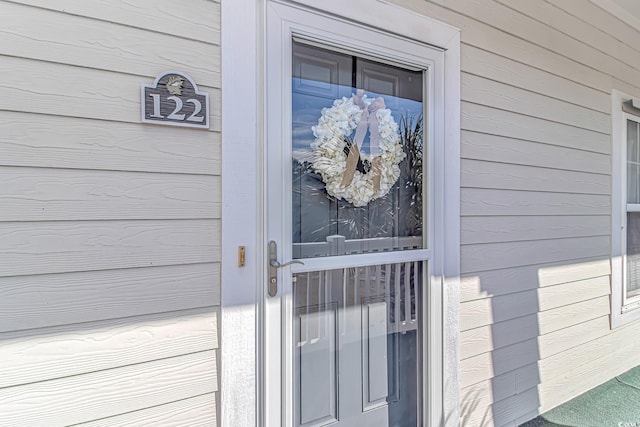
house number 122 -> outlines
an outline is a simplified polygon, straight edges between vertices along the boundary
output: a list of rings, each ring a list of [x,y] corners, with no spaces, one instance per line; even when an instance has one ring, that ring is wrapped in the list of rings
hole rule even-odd
[[[178,114],[183,108],[183,102],[178,96],[170,96],[165,99],[174,102],[175,106],[174,110],[167,116],[168,119],[177,120],[185,120],[185,115],[186,114]],[[200,101],[196,99],[191,98],[186,100],[187,103],[192,103],[194,106],[194,112],[186,118],[186,120],[192,122],[201,123],[205,120],[203,116],[196,116],[202,109],[202,105]],[[148,94],[153,100],[153,111],[150,117],[163,119],[165,117],[160,114],[160,107],[161,103],[160,94]]]
[[[176,71],[167,71],[157,76],[152,85],[141,84],[141,122],[162,125],[209,129],[209,93],[199,91],[194,81],[184,73]]]

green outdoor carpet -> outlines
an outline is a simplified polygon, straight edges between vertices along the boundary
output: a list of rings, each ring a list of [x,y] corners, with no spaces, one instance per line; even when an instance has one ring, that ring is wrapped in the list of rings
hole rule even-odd
[[[520,426],[522,427],[640,427],[640,366],[639,366],[569,401]]]

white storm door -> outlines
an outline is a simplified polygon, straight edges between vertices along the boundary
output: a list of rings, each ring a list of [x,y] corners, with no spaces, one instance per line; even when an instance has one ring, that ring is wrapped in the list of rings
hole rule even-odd
[[[431,194],[433,162],[431,121],[438,101],[434,87],[442,60],[442,51],[369,28],[280,3],[269,3],[267,12],[266,147],[266,176],[265,183],[267,252],[264,315],[264,418],[268,426],[420,426],[426,418],[427,366],[425,310],[432,248]],[[321,141],[321,125],[335,130],[342,126],[331,152]],[[340,171],[339,184],[321,170],[323,164]],[[337,99],[339,106],[351,105],[347,118],[331,108]],[[357,136],[366,113],[364,132]],[[356,144],[355,162],[348,163]],[[352,121],[351,127],[337,122]]]

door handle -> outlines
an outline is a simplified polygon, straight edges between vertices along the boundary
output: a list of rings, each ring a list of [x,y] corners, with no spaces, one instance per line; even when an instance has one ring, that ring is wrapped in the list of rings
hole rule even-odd
[[[274,259],[269,261],[269,265],[274,268],[279,268],[287,266],[293,264],[300,264],[305,265],[303,264],[305,263],[300,260],[292,260],[285,263],[281,263]]]
[[[271,240],[268,244],[268,256],[269,274],[268,295],[272,297],[276,296],[278,288],[277,269],[283,267],[293,264],[305,264],[300,260],[292,260],[284,263],[280,263],[277,259],[277,245],[275,241]]]

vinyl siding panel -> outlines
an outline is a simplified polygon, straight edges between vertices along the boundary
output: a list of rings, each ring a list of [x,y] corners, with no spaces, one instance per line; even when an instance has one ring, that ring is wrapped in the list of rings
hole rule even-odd
[[[464,239],[461,244],[490,243],[531,240],[595,236],[599,235],[604,236],[609,235],[611,227],[609,219],[606,215],[596,216],[585,215],[579,216],[567,216],[551,216],[543,218],[538,216],[489,216],[465,217],[461,218],[461,228]]]
[[[499,82],[470,74],[462,73],[462,81],[461,96],[465,101],[525,115],[565,124],[602,133],[609,133],[611,128],[609,115],[567,102]]]
[[[573,281],[579,281],[604,276],[608,277],[610,273],[610,263],[608,259],[593,258],[576,261],[569,265],[562,262],[547,264],[541,264],[485,271],[466,275],[461,278],[461,302],[483,299],[488,297],[520,292],[526,290],[546,287]]]
[[[149,408],[117,416],[107,418],[87,423],[78,424],[79,427],[130,427],[134,422],[136,426],[147,427],[154,427],[160,425],[168,427],[182,427],[186,425],[193,427],[209,427],[217,425],[217,420],[215,406],[211,403],[216,400],[215,393],[212,393]]]
[[[89,322],[182,310],[198,307],[216,306],[220,304],[220,288],[212,285],[220,278],[220,263],[203,263],[80,272],[23,276],[0,277],[0,332],[34,329],[54,325],[72,325],[83,322]]]
[[[524,191],[497,189],[461,188],[461,216],[522,215],[578,215],[582,214],[589,215],[609,215],[611,210],[610,195],[577,194],[537,191]]]
[[[461,115],[461,126],[463,130],[467,130],[494,135],[543,143],[565,147],[575,148],[609,155],[611,151],[609,136],[605,134],[533,117],[494,108],[488,106],[469,103],[463,100]]]
[[[163,359],[209,350],[213,346],[217,346],[217,324],[218,312],[211,309],[192,310],[85,323],[81,325],[69,325],[38,329],[37,334],[32,331],[9,332],[0,334],[3,344],[0,350],[4,372],[0,382],[0,388],[28,384],[34,381],[50,380],[97,371],[107,370],[154,360]],[[74,353],[75,357],[70,359],[69,355]]]
[[[571,283],[498,296],[462,303],[461,308],[461,328],[463,332],[478,327],[520,318],[525,315],[532,314],[556,308],[563,308],[556,314],[546,313],[544,318],[536,320],[537,327],[540,332],[545,329],[545,324],[552,328],[561,328],[563,324],[562,313],[569,310],[576,310],[581,313],[588,311],[588,308],[580,309],[581,305],[592,308],[598,304],[593,298],[609,295],[609,287],[606,278],[593,278]],[[563,322],[570,322],[571,315],[567,314],[567,318]]]
[[[155,172],[181,174],[220,175],[221,151],[220,134],[190,129],[161,126],[141,126],[137,123],[126,123],[96,119],[82,119],[53,115],[3,111],[0,123],[0,149],[3,154],[0,158],[0,166],[26,166],[46,168],[63,168],[92,170]]]
[[[6,78],[0,86],[5,96],[0,101],[0,110],[60,115],[70,117],[98,119],[131,123],[140,123],[140,84],[145,83],[152,83],[154,76],[145,77],[98,69],[92,69],[69,65],[8,56],[0,56],[0,71]],[[210,93],[210,116],[211,132],[220,130],[220,89],[204,86],[198,86],[199,90],[206,91]],[[166,70],[159,69],[158,73]]]
[[[533,93],[543,95],[551,99],[559,100],[606,114],[610,114],[610,100],[608,94],[573,81],[548,71],[530,66],[523,62],[519,62],[514,59],[468,44],[462,44],[461,49],[461,69],[469,75],[476,75],[529,91]]]
[[[220,4],[203,0],[190,0],[187,7],[163,0],[134,2],[93,0],[85,1],[0,1],[0,15],[9,17],[0,29],[0,63],[2,98],[0,104],[0,327],[2,378],[0,382],[0,426],[33,425],[62,426],[77,424],[90,426],[143,425],[216,425],[219,412],[218,366],[219,360],[221,171]],[[210,130],[144,125],[140,123],[140,85],[151,83],[160,72],[173,69],[184,71],[210,96]]]
[[[4,242],[4,253],[0,263],[0,277],[81,271],[100,270],[195,263],[211,263],[219,260],[219,222],[214,220],[180,220],[170,221],[151,220],[147,221],[84,221],[36,222],[32,223],[18,222],[0,223],[0,241]]]
[[[611,149],[611,89],[617,89],[640,97],[640,51],[636,45],[640,33],[587,0],[552,0],[545,2],[494,0],[395,0],[399,4],[462,29],[461,234],[461,400],[462,426],[516,426],[640,363],[640,354],[631,352],[640,326],[631,324],[614,330],[610,329]]]
[[[28,14],[30,19],[6,20],[0,32],[6,47],[2,50],[4,55],[45,61],[67,65],[118,72],[128,75],[136,75],[155,78],[154,71],[163,72],[168,63],[181,64],[193,63],[193,58],[199,58],[190,68],[189,74],[201,86],[220,88],[220,74],[212,71],[220,61],[220,47],[209,43],[121,25],[103,20],[88,19],[65,12],[60,12],[3,2],[0,6],[0,15],[5,16],[19,16]],[[115,89],[118,85],[116,78],[113,83],[106,88]]]
[[[527,191],[539,191],[571,193],[604,194],[609,194],[610,188],[610,177],[605,175],[581,172],[566,171],[554,169],[505,164],[497,165],[492,162],[488,162],[462,159],[461,168],[461,185],[467,188],[494,188]]]
[[[567,36],[553,26],[540,20],[534,19],[519,11],[518,5],[509,3],[513,7],[508,7],[493,0],[447,0],[445,4],[450,8],[459,12],[472,16],[479,21],[489,24],[498,28],[506,34],[515,36],[577,63],[582,64],[605,75],[614,76],[625,82],[632,83],[640,76],[640,69],[631,66],[620,60],[615,54],[617,52],[606,53],[598,50],[583,41]],[[565,22],[564,26],[570,26],[570,22]],[[536,16],[541,15],[536,10]]]
[[[540,331],[537,326],[537,319],[531,319],[537,314],[531,314],[481,327],[462,332],[461,360],[464,359],[533,338],[537,338]],[[579,323],[576,327],[566,327],[539,337],[540,355],[553,355],[585,342],[585,336],[595,339],[606,334],[609,322],[607,314],[588,321]],[[559,325],[551,325],[555,327],[563,327]],[[563,311],[561,306],[557,311]]]
[[[413,0],[398,0],[394,2],[461,29],[461,41],[463,45],[468,45],[491,52],[495,54],[540,70],[546,71],[581,85],[606,93],[611,89],[611,76],[571,58],[557,53],[526,39],[522,36],[510,34],[491,22],[491,16],[487,17],[486,22],[475,18],[467,9],[461,12],[448,8],[448,0],[437,1],[417,2]],[[463,66],[463,71],[473,72],[473,67],[467,69]],[[490,4],[487,8],[492,9],[494,4]],[[483,15],[492,13],[487,10]]]
[[[592,33],[587,39],[592,46],[597,46],[601,38],[607,35],[611,36],[615,40],[611,45],[612,53],[622,49],[630,48],[638,52],[636,44],[628,42],[640,36],[640,30],[631,27],[611,14],[607,13],[594,3],[589,2],[582,4],[581,0],[550,0],[549,3],[553,5],[558,11],[565,11],[566,15],[560,16],[574,16],[575,18],[588,24],[588,30]],[[576,27],[572,24],[568,30]],[[631,55],[633,51],[628,51]]]
[[[33,425],[64,426],[94,420],[176,401],[185,396],[194,396],[215,392],[217,387],[215,351],[211,350],[107,370],[20,386],[11,387],[0,390],[4,413],[2,421],[5,425]]]
[[[605,154],[559,146],[471,131],[461,131],[461,149],[462,157],[466,159],[489,161],[512,164],[556,169],[563,170],[608,174],[611,167],[609,155]]]
[[[567,400],[567,394],[579,394],[602,383],[602,378],[610,379],[628,369],[626,365],[630,358],[637,366],[638,362],[635,355],[637,351],[637,326],[620,331],[616,330],[598,339],[588,341],[565,352],[539,361],[540,378],[544,386],[539,388],[542,411],[551,408]],[[580,355],[579,351],[590,351],[591,357],[587,358],[586,354]],[[557,369],[561,369],[566,373],[557,376]],[[597,354],[597,358],[592,357]]]
[[[608,247],[609,243],[609,236],[589,237],[512,242],[463,245],[461,249],[461,273],[467,275],[476,272],[498,269],[560,261],[570,262],[575,259],[595,257],[607,257],[609,253]]]
[[[207,0],[189,0],[188,7],[175,7],[175,3],[167,1],[141,0],[133,4],[125,0],[119,0],[112,2],[106,2],[102,0],[89,0],[78,3],[73,0],[59,0],[52,2],[45,0],[11,0],[12,2],[65,13],[77,16],[115,23],[130,27],[149,30],[154,33],[165,34],[206,42],[219,47],[220,39],[220,2],[211,2]]]
[[[80,174],[76,169],[13,167],[3,167],[0,171],[0,181],[4,182],[0,190],[0,203],[3,207],[0,216],[1,221],[47,221],[70,220],[181,219],[220,218],[220,204],[216,196],[220,191],[220,176],[110,171],[84,171]]]

